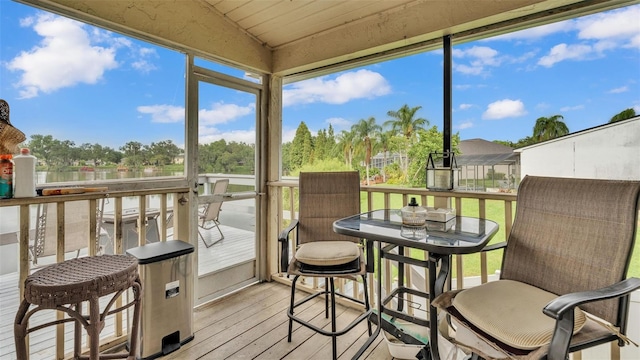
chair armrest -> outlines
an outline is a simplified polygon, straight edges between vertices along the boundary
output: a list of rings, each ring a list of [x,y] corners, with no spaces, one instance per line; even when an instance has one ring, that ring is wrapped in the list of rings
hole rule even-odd
[[[555,319],[561,319],[564,314],[578,306],[585,303],[603,300],[620,297],[628,294],[640,288],[640,278],[636,278],[632,277],[612,285],[600,289],[573,293],[560,296],[547,304],[543,310],[545,314]]]
[[[288,268],[289,254],[289,237],[292,230],[297,229],[298,223],[298,219],[293,219],[287,228],[281,231],[280,236],[279,234],[278,240],[281,244],[281,254],[280,265],[281,267],[280,272],[286,272]]]
[[[485,246],[481,251],[482,252],[484,252],[496,250],[505,248],[507,246],[507,242],[502,242],[498,243]]]
[[[579,305],[585,303],[627,296],[632,292],[640,288],[640,278],[630,278],[614,284],[600,289],[580,292],[563,295],[555,299],[545,306],[543,313],[555,319],[556,323],[549,350],[548,360],[564,360],[567,355],[572,335],[574,324],[574,308]]]

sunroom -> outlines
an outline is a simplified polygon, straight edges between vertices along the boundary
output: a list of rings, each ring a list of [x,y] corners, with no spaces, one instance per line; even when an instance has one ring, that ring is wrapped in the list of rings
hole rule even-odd
[[[22,293],[21,285],[34,266],[32,244],[33,232],[39,220],[38,209],[52,207],[62,211],[69,202],[101,210],[85,218],[90,240],[82,247],[81,254],[122,253],[133,245],[143,244],[152,237],[158,241],[180,239],[194,245],[193,313],[194,339],[166,358],[329,358],[329,340],[309,333],[296,343],[287,343],[285,323],[290,279],[281,273],[278,235],[295,216],[298,181],[283,170],[283,142],[283,107],[286,85],[330,74],[431,51],[441,51],[442,68],[429,70],[442,76],[442,119],[432,120],[443,131],[443,151],[452,150],[452,46],[525,29],[634,5],[637,1],[516,0],[512,1],[422,1],[410,0],[350,1],[226,0],[170,1],[20,0],[24,4],[160,46],[184,55],[184,81],[176,85],[183,94],[184,170],[179,176],[145,177],[112,180],[52,181],[47,187],[67,187],[108,188],[104,191],[0,201],[0,207],[14,215],[2,218],[2,255],[16,256],[14,270],[2,275],[2,325],[11,325]],[[237,173],[202,172],[199,162],[207,114],[203,104],[217,100],[210,96],[212,87],[237,95],[254,110],[255,122],[251,124],[254,163]],[[469,216],[493,218],[502,225],[494,241],[504,241],[512,225],[516,194],[455,191],[434,192],[421,187],[361,186],[362,211],[400,207],[414,196],[431,205],[454,208]],[[455,257],[455,275],[449,286],[458,288],[488,281],[499,266],[499,256],[482,254]],[[30,338],[31,358],[67,358],[71,351],[71,327]],[[107,325],[100,338],[103,348],[123,346],[127,340],[127,319],[119,319]],[[202,204],[216,200],[223,201],[219,230],[199,226],[199,210]],[[611,348],[607,347],[588,358],[637,358],[640,354],[635,347]],[[366,340],[366,327],[344,343],[340,358],[350,358]],[[362,358],[392,358],[382,337]],[[14,359],[13,333],[2,335],[0,359]],[[427,288],[427,273],[411,267],[406,278],[418,288]],[[41,260],[41,264],[62,261],[71,254],[56,250]],[[222,194],[214,194],[213,186],[219,179],[229,179],[229,189]],[[324,284],[310,277],[300,289],[314,292]],[[347,281],[341,289],[361,297],[364,290]],[[48,225],[66,221],[60,211],[49,214]],[[632,298],[631,319],[640,317],[639,298]],[[345,302],[344,318],[348,320],[359,306]],[[64,236],[59,236],[53,248],[65,249]],[[640,335],[637,324],[629,333]],[[394,271],[388,268],[387,280]],[[215,239],[224,233],[222,242]],[[391,289],[391,281],[383,285]]]

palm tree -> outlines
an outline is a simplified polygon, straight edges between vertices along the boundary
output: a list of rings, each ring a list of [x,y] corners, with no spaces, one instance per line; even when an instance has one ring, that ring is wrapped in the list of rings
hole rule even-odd
[[[546,117],[541,117],[537,119],[533,129],[533,138],[539,142],[548,140],[562,136],[568,134],[569,130],[566,124],[562,121],[563,117],[562,115],[555,115],[548,118]]]
[[[344,157],[345,163],[349,168],[351,168],[354,155],[355,149],[354,143],[355,135],[354,131],[349,131],[343,130],[338,136],[338,145],[341,150]]]
[[[384,126],[390,126],[392,131],[401,133],[405,139],[405,147],[404,151],[401,151],[401,158],[404,156],[408,155],[408,150],[411,146],[411,143],[415,142],[417,137],[417,130],[429,125],[429,120],[422,118],[415,118],[415,113],[423,107],[419,106],[410,108],[406,103],[397,111],[388,111],[387,115],[392,118],[384,123]],[[408,156],[403,163],[401,159],[401,166],[403,174],[403,178],[407,180],[408,165],[409,161]]]
[[[419,106],[410,108],[406,103],[397,111],[391,110],[387,112],[387,115],[392,118],[384,123],[384,126],[390,126],[393,131],[400,131],[407,139],[411,139],[415,137],[415,133],[417,129],[425,127],[429,125],[429,120],[422,118],[414,118],[417,111],[423,107]]]
[[[636,116],[636,111],[632,108],[628,108],[619,113],[615,115],[610,119],[609,123],[613,123],[619,121],[625,120]]]
[[[384,169],[387,163],[387,156],[389,149],[390,144],[390,140],[392,136],[391,132],[379,132],[377,138],[377,142],[379,146],[383,153],[383,163],[381,171],[382,169],[383,182],[386,182],[386,173]]]
[[[364,147],[365,153],[365,159],[366,177],[367,185],[370,185],[369,180],[369,172],[372,153],[372,139],[381,131],[381,127],[377,125],[374,117],[370,117],[366,120],[362,119],[356,124],[352,125],[352,131],[359,140],[360,140]]]

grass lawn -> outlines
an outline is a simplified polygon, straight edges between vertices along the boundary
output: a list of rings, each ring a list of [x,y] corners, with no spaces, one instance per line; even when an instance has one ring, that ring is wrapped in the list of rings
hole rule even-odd
[[[506,240],[504,221],[504,202],[496,200],[486,200],[486,217],[491,220],[496,221],[500,226],[499,230],[490,243],[502,242]],[[480,254],[462,255],[464,267],[465,276],[475,276],[480,275]],[[628,277],[640,277],[640,223],[637,232],[634,253],[631,260]],[[489,252],[487,255],[488,269],[488,274],[493,274],[496,270],[500,269],[502,256],[502,250]],[[479,212],[478,207],[478,201],[474,199],[462,199],[462,215],[467,216],[477,217]],[[402,195],[398,194],[392,194],[390,203],[392,208],[401,208],[406,205],[402,200]],[[379,193],[373,193],[373,199],[374,209],[382,208],[384,203],[383,194]],[[367,207],[367,198],[366,193],[362,192],[361,197],[362,211],[366,211]],[[452,264],[453,276],[456,276],[455,272],[456,266],[454,256],[454,263]],[[515,215],[515,206],[512,213]],[[421,257],[417,253],[415,257]]]

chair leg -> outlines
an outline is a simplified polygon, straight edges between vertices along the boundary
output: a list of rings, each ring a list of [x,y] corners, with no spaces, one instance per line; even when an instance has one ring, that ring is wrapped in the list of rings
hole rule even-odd
[[[77,358],[78,357],[82,355],[81,343],[83,332],[82,326],[81,322],[76,320],[74,323],[74,354]],[[82,314],[82,303],[80,302],[75,305],[75,310],[78,314]]]
[[[215,242],[220,241],[224,239],[224,235],[219,227],[219,224],[217,220],[214,221],[215,225],[215,226],[219,232],[221,237],[220,239]]]
[[[368,312],[370,309],[370,305],[368,293],[367,278],[367,274],[363,274],[362,276],[363,280],[363,285],[365,305],[365,312]],[[371,322],[367,320],[368,331],[368,335],[371,336],[372,334],[372,329]]]
[[[99,359],[99,337],[100,331],[102,327],[102,321],[100,318],[99,297],[95,296],[89,300],[89,316],[90,322],[87,331],[89,336],[90,346],[90,359]]]
[[[207,248],[208,248],[223,240],[224,239],[224,235],[219,227],[219,223],[215,220],[211,220],[214,222],[214,226],[207,228],[204,227],[204,223],[200,225],[199,226],[198,233],[203,242]],[[200,229],[210,230],[214,228],[214,227],[217,229],[220,235],[220,238],[216,240],[211,242],[207,242],[201,232]]]
[[[333,360],[337,359],[337,344],[336,325],[336,313],[335,298],[335,294],[334,277],[329,278],[330,286],[331,308],[331,317],[332,339],[332,350]]]
[[[290,306],[289,310],[289,314],[293,314],[295,301],[295,289],[296,283],[300,275],[296,275],[293,280],[291,286]],[[292,338],[292,330],[293,320],[290,316],[289,318],[288,331],[288,342],[291,342]]]
[[[28,359],[28,354],[26,344],[27,328],[28,320],[26,317],[30,304],[24,299],[21,303],[17,312],[14,324],[14,340],[16,351],[16,355],[18,359]]]
[[[134,359],[136,358],[138,342],[138,335],[140,323],[141,310],[141,306],[142,286],[140,278],[138,277],[133,285],[134,301],[135,303],[134,308],[134,312],[131,330],[131,337],[129,349],[129,358]]]
[[[324,291],[325,303],[325,318],[329,318],[329,288],[329,284],[330,278],[325,278],[325,287]],[[333,286],[333,278],[331,278],[331,286]],[[333,294],[333,288],[330,293]]]

